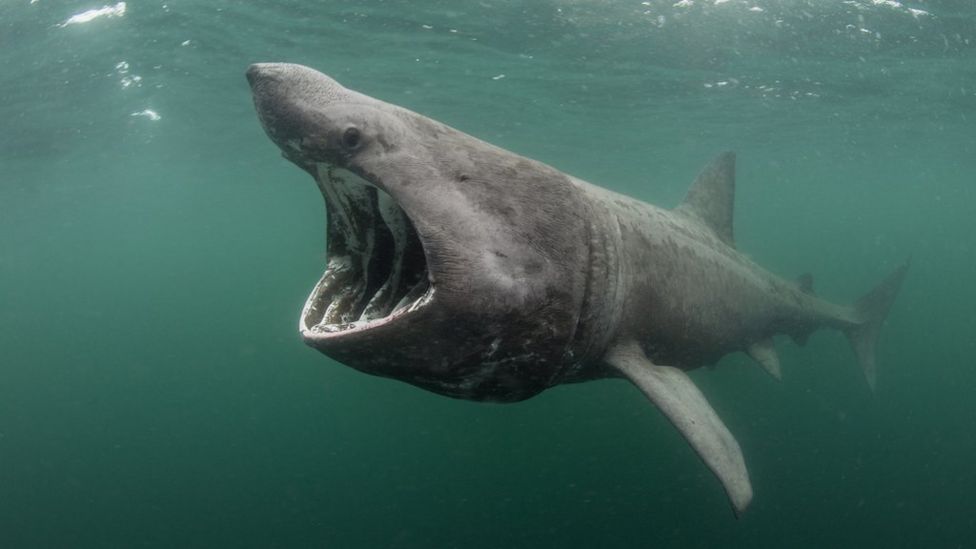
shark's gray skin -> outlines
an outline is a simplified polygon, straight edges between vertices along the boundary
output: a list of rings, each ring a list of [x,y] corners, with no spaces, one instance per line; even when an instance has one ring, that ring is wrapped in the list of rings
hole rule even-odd
[[[815,296],[809,275],[794,283],[771,274],[737,251],[733,242],[734,155],[724,152],[697,177],[682,204],[669,211],[601,188],[482,141],[416,113],[347,89],[323,73],[295,64],[255,64],[246,71],[263,128],[288,159],[312,175],[326,199],[328,266],[301,313],[300,330],[305,342],[348,366],[371,374],[398,379],[449,397],[483,401],[520,401],[558,384],[612,377],[628,378],[668,417],[722,482],[737,515],[751,502],[752,490],[739,445],[685,372],[714,362],[730,352],[746,352],[778,379],[781,370],[771,337],[785,333],[801,343],[811,332],[826,326],[846,333],[872,387],[875,376],[874,346],[880,327],[906,273],[907,262],[853,306],[834,305]]]

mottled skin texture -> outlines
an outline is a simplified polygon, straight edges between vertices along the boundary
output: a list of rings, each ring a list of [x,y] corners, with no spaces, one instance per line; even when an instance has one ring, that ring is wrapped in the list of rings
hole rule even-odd
[[[739,446],[684,372],[711,363],[731,352],[747,351],[778,378],[779,366],[770,337],[784,333],[801,341],[820,326],[838,328],[848,335],[869,378],[873,382],[874,340],[904,274],[904,266],[854,307],[835,305],[815,297],[811,286],[781,279],[758,266],[733,247],[734,156],[724,153],[699,176],[682,205],[670,211],[608,191],[487,143],[418,114],[347,89],[321,73],[300,65],[260,64],[248,69],[256,107],[266,132],[290,160],[329,186],[325,169],[342,168],[388,194],[410,220],[422,247],[431,289],[421,307],[357,327],[325,325],[321,316],[338,288],[357,275],[330,270],[310,298],[299,327],[307,343],[339,361],[367,373],[398,379],[447,396],[473,400],[518,401],[558,384],[624,376],[638,386],[678,428],[722,482],[737,513],[748,505],[752,492]],[[340,238],[329,237],[330,256],[348,252]],[[346,225],[373,224],[368,200],[361,207],[364,217]],[[334,207],[330,205],[330,233],[341,232]]]

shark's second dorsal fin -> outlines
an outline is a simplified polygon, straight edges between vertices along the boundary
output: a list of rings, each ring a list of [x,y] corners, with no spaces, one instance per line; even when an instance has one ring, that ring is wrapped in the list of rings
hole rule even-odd
[[[815,295],[813,277],[810,273],[804,273],[798,277],[797,282],[798,287],[799,286],[800,290],[807,294],[811,295]]]
[[[708,227],[725,243],[734,247],[733,228],[733,212],[735,177],[735,153],[728,151],[722,153],[707,166],[696,178],[683,201],[676,209],[693,217]]]

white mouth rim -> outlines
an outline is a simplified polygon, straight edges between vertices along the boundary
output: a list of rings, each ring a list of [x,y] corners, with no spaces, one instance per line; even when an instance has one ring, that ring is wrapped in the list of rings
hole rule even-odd
[[[423,308],[433,300],[435,290],[431,284],[423,295],[408,306],[399,308],[384,317],[362,320],[357,320],[349,323],[337,324],[318,323],[310,326],[306,321],[309,313],[317,304],[323,291],[326,275],[323,275],[322,279],[317,283],[304,304],[300,319],[299,331],[305,339],[335,339],[361,332],[367,331],[393,322],[403,317],[411,315]]]
[[[390,195],[371,182],[350,171],[327,164],[316,164],[318,175],[316,179],[324,197],[332,196],[333,210],[339,217],[334,223],[329,219],[327,234],[327,247],[329,254],[325,271],[305,301],[299,321],[299,331],[306,340],[336,339],[374,329],[413,314],[422,309],[432,301],[435,290],[424,245],[407,215]],[[337,281],[336,270],[340,275],[355,261],[362,272],[373,259],[373,243],[360,241],[375,237],[376,222],[383,224],[395,241],[390,278],[367,300],[370,304],[390,283],[399,284],[401,275],[405,269],[404,246],[419,244],[422,249],[424,265],[420,280],[384,316],[371,316],[364,310],[359,319],[331,322],[326,320],[330,306],[346,292],[366,289],[354,288]],[[355,212],[341,212],[346,204],[370,195],[388,211],[379,212],[379,221],[376,215],[371,215],[372,230],[365,235],[355,234],[349,219]],[[341,254],[333,254],[332,246],[333,230],[336,226],[347,228],[343,235],[346,241],[355,240],[363,250]],[[407,223],[415,243],[407,241]],[[419,289],[427,288],[419,296],[411,297],[411,293]],[[364,286],[366,275],[361,274],[363,280],[356,281]],[[336,183],[344,188],[338,189]]]

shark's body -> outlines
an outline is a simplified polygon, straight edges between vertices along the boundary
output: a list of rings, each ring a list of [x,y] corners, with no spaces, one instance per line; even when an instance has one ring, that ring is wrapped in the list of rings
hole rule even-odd
[[[734,249],[732,229],[734,155],[723,153],[697,178],[682,205],[669,211],[604,189],[489,144],[413,112],[349,90],[323,74],[295,64],[259,64],[247,71],[264,129],[287,158],[313,175],[327,201],[329,266],[303,310],[300,327],[306,342],[341,362],[368,373],[399,379],[444,395],[473,400],[518,401],[558,384],[624,376],[641,389],[683,434],[723,484],[737,513],[748,505],[752,491],[739,446],[684,371],[713,363],[728,352],[745,351],[778,379],[781,370],[771,337],[785,333],[800,342],[821,326],[839,329],[849,337],[870,383],[874,384],[874,343],[908,265],[904,265],[852,307],[831,304],[815,296],[808,275],[793,283],[767,272]]]

